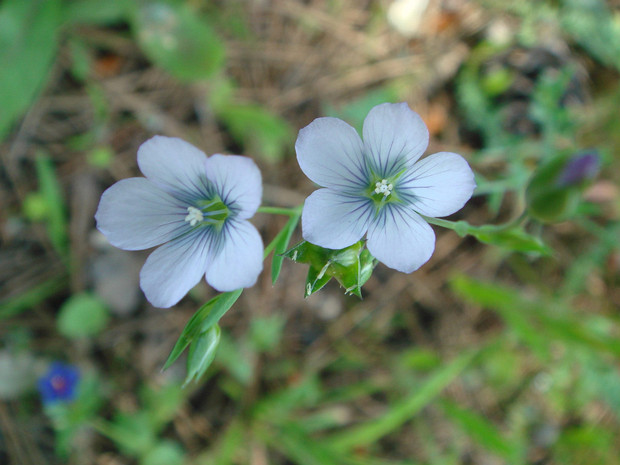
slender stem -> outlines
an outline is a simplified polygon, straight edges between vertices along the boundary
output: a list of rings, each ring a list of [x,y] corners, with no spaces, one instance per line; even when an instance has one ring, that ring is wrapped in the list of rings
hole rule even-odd
[[[454,230],[458,234],[462,236],[469,234],[473,234],[483,226],[475,226],[471,225],[465,221],[457,221],[457,222],[420,215],[429,223],[438,226]],[[527,211],[524,211],[521,215],[503,224],[497,225],[486,225],[483,227],[489,227],[496,231],[506,230],[517,226],[523,222],[527,217]]]
[[[301,210],[302,206],[299,206],[292,208],[276,207],[266,206],[262,206],[258,208],[257,212],[262,213],[272,214],[276,214],[290,216],[295,216],[299,214]]]
[[[454,230],[455,229],[457,229],[457,222],[430,217],[425,216],[421,215],[425,221],[429,222],[428,223]]]

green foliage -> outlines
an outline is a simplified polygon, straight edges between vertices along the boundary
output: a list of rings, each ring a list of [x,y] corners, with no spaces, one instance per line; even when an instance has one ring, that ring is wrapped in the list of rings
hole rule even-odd
[[[30,219],[34,221],[41,220],[45,221],[50,240],[55,249],[66,259],[68,252],[68,229],[66,208],[61,187],[56,175],[52,160],[46,155],[42,154],[38,154],[35,160],[36,171],[39,185],[39,190],[26,197],[24,208],[24,214]]]
[[[158,389],[145,387],[141,392],[142,408],[135,412],[116,411],[111,421],[96,419],[92,422],[94,427],[102,434],[112,440],[119,449],[129,456],[138,458],[141,465],[158,465],[164,463],[174,465],[183,463],[185,456],[184,450],[176,441],[162,440],[157,437],[174,416],[184,398],[183,391],[177,384],[167,384]]]
[[[604,0],[564,0],[563,7],[560,11],[560,23],[566,33],[570,35],[583,47],[602,63],[620,70],[620,24]]]
[[[76,339],[95,336],[105,329],[108,323],[109,315],[107,308],[101,300],[95,296],[89,293],[73,294],[61,307],[57,319],[57,323],[58,331],[64,336],[72,339]]]
[[[270,317],[257,317],[252,319],[249,333],[250,339],[255,350],[261,352],[269,352],[274,350],[280,342],[285,322],[284,318],[279,315],[274,315]]]
[[[0,73],[0,100],[2,107],[0,114],[0,142],[6,137],[14,124],[27,110],[41,91],[49,75],[58,46],[57,39],[59,28],[62,20],[60,0],[7,0],[0,5]]]
[[[485,448],[510,463],[520,463],[516,458],[518,453],[517,445],[507,439],[500,434],[496,426],[484,417],[471,410],[463,408],[452,402],[445,401],[441,404],[445,413],[468,435]]]
[[[249,152],[257,152],[266,160],[270,162],[276,162],[282,159],[293,139],[293,131],[289,123],[282,118],[272,113],[267,109],[259,105],[229,102],[216,108],[216,114],[226,126],[235,140],[244,144]]]
[[[365,248],[365,243],[361,241],[341,250],[326,249],[312,244],[305,240],[285,252],[284,256],[298,263],[306,263],[310,265],[305,286],[305,298],[319,290],[334,277],[345,289],[345,294],[353,294],[361,298],[361,287],[370,277],[374,268],[378,262]]]
[[[333,436],[330,441],[334,448],[338,450],[347,450],[359,445],[372,444],[380,438],[399,427],[432,401],[458,376],[463,372],[478,353],[478,351],[471,351],[460,355],[449,363],[431,373],[428,379],[414,390],[412,394],[396,403],[382,416],[368,422],[349,429]]]
[[[133,15],[133,26],[138,42],[148,57],[155,63],[163,68],[177,78],[184,81],[191,81],[207,79],[220,71],[224,65],[225,51],[224,46],[212,28],[207,19],[191,9],[189,4],[158,1],[139,4]]]

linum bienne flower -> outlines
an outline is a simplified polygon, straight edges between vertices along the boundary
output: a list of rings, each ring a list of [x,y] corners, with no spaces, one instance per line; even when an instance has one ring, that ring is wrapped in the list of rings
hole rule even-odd
[[[131,178],[119,181],[103,193],[96,215],[97,227],[107,238],[111,244],[125,250],[140,250],[159,246],[148,258],[140,273],[140,285],[148,300],[156,307],[166,308],[176,304],[203,277],[216,290],[224,292],[254,285],[262,268],[263,242],[256,228],[247,220],[253,216],[260,204],[262,191],[260,170],[251,159],[243,156],[215,154],[209,157],[192,145],[178,138],[155,136],[141,145],[138,151],[138,166],[146,178]]]
[[[384,103],[373,108],[364,120],[362,141],[355,129],[340,119],[330,117],[318,118],[300,131],[295,147],[299,164],[302,170],[310,179],[321,187],[306,199],[302,214],[302,230],[304,239],[313,244],[330,249],[341,249],[351,245],[367,235],[367,247],[371,254],[387,266],[406,273],[413,272],[429,260],[434,250],[435,236],[431,226],[420,216],[435,217],[447,216],[461,209],[470,198],[475,188],[474,175],[464,158],[455,153],[439,152],[418,161],[428,146],[429,134],[423,120],[404,103],[394,104]]]

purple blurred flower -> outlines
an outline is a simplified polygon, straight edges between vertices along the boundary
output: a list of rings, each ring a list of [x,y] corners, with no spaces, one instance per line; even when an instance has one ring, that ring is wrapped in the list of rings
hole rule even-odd
[[[435,236],[431,227],[420,215],[435,217],[447,216],[459,210],[472,195],[475,185],[473,173],[466,161],[460,155],[445,152],[437,153],[418,161],[427,147],[429,138],[428,131],[421,118],[404,103],[394,104],[385,103],[374,107],[365,118],[363,129],[363,142],[353,127],[338,118],[318,118],[300,131],[296,144],[297,158],[301,168],[310,179],[322,187],[306,199],[302,215],[303,237],[309,242],[329,249],[340,249],[351,245],[367,234],[367,246],[372,255],[389,267],[408,273],[416,270],[428,260],[434,251]]]
[[[77,367],[59,362],[53,362],[48,369],[47,373],[38,380],[38,389],[44,404],[49,404],[57,402],[71,402],[76,397],[76,390],[80,376]]]
[[[161,245],[148,258],[140,273],[140,285],[147,298],[154,306],[166,308],[176,304],[204,276],[212,287],[223,292],[254,285],[262,268],[263,243],[257,229],[248,221],[260,205],[262,190],[260,170],[250,158],[233,155],[226,156],[217,154],[209,157],[192,145],[178,138],[155,136],[141,145],[138,151],[138,165],[146,178],[132,178],[119,181],[104,192],[95,216],[98,228],[114,246],[127,250],[139,250]]]
[[[565,187],[577,185],[583,182],[594,178],[598,174],[600,167],[600,155],[595,151],[585,152],[574,155],[567,163],[560,174],[557,182],[560,186]]]

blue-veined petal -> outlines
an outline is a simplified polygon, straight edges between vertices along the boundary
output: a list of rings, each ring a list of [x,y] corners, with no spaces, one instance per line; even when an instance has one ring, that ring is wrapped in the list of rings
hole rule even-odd
[[[428,147],[429,134],[425,124],[418,114],[412,111],[406,103],[391,104],[385,103],[374,107],[368,114],[364,122],[363,133],[365,152],[374,172],[381,178],[387,178],[416,162]]]
[[[206,271],[206,281],[218,291],[226,292],[254,285],[263,267],[263,245],[261,237],[255,227],[247,221],[231,219],[227,221],[219,234],[219,245]]]
[[[360,240],[367,230],[371,220],[373,209],[372,200],[359,196],[353,196],[326,188],[313,192],[305,201],[302,213],[302,230],[304,239],[313,244],[332,249],[340,249],[351,245]]]
[[[306,127],[300,130],[295,146],[298,162],[303,172],[314,182],[323,187],[328,187],[343,191],[360,192],[367,188],[369,184],[369,177],[363,153],[363,144],[355,129],[340,119],[329,117],[316,119]]]
[[[400,197],[410,202],[414,210],[426,216],[437,217],[447,216],[461,209],[470,198],[476,186],[473,172],[463,157],[455,153],[441,152],[428,156],[417,163],[401,179],[396,187]]]
[[[147,179],[141,178],[129,178],[118,182],[109,188],[103,193],[96,215],[97,227],[106,237],[111,244],[124,250],[141,250],[156,246],[168,241],[188,230],[188,226],[184,219],[187,213],[185,206],[172,196],[160,189]]]
[[[255,162],[251,158],[240,156],[215,154],[207,159],[207,177],[211,182],[216,192],[227,206],[233,206],[237,208],[235,214],[238,219],[247,219],[254,215],[261,202],[262,192],[261,174]]]
[[[150,254],[140,273],[140,286],[150,303],[155,307],[166,308],[176,304],[186,293],[198,283],[203,276],[208,266],[212,245],[215,237],[211,229],[203,228],[194,231],[163,245]]]
[[[138,150],[138,165],[143,174],[152,182],[173,195],[182,199],[194,199],[207,196],[208,192],[206,173],[206,155],[200,150],[182,139],[162,136],[155,136],[142,144]]]
[[[369,228],[367,238],[367,247],[371,254],[387,266],[402,272],[410,273],[416,270],[429,260],[434,250],[435,244],[435,236],[431,226],[416,213],[405,205],[387,204],[381,210]]]

